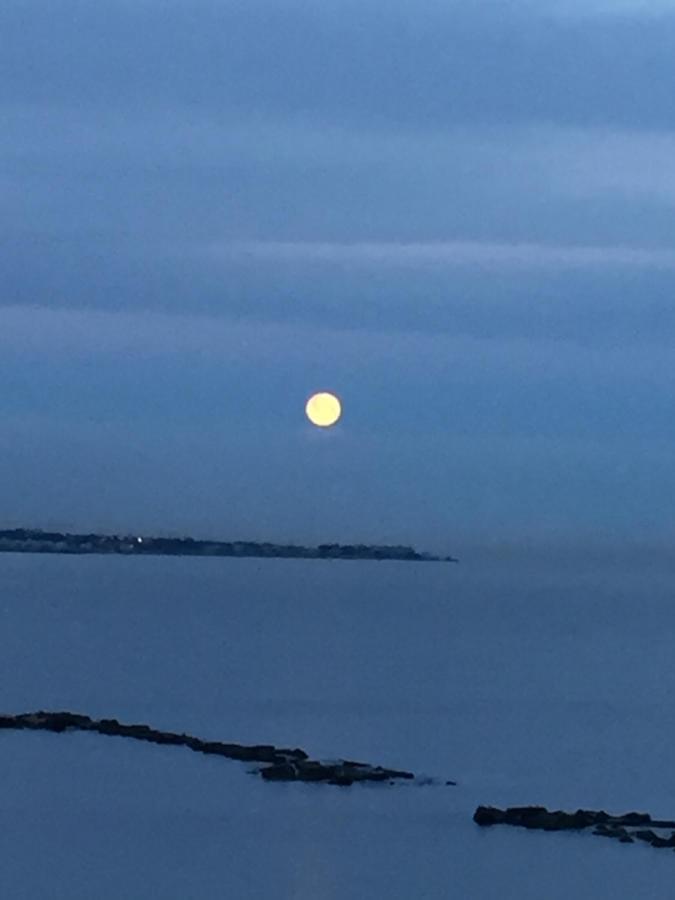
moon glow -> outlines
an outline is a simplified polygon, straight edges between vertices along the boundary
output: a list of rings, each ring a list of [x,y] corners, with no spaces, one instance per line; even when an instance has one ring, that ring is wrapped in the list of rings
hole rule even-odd
[[[307,417],[312,424],[321,428],[327,428],[336,424],[341,416],[341,403],[337,396],[328,392],[319,392],[311,396],[306,404],[305,410]]]

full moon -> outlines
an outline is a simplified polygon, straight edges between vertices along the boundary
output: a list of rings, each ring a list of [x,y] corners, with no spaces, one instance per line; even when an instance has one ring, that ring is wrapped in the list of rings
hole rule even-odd
[[[341,403],[337,396],[328,392],[322,392],[313,394],[306,403],[305,412],[310,422],[316,426],[326,428],[335,425],[341,416]]]

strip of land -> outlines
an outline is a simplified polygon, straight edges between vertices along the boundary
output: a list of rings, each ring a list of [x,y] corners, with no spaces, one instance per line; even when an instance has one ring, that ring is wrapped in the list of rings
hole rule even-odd
[[[435,562],[457,562],[456,558],[438,556],[417,551],[407,546],[401,546],[327,543],[312,547],[300,545],[262,542],[197,540],[190,537],[173,538],[138,535],[116,535],[65,533],[20,528],[0,530],[0,552],[80,554],[108,554],[241,557],[300,559],[318,559]]]

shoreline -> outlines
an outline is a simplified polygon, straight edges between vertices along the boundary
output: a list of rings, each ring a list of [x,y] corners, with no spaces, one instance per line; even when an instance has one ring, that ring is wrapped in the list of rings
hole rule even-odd
[[[259,558],[426,562],[459,562],[452,556],[443,557],[417,551],[407,546],[325,543],[312,548],[301,545],[248,541],[219,541],[197,540],[190,537],[178,538],[167,538],[150,536],[86,534],[47,532],[34,529],[0,530],[0,552],[22,553],[80,555],[175,556],[241,558]]]

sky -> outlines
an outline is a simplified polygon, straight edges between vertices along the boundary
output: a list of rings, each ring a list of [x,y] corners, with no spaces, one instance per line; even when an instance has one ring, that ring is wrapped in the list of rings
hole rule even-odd
[[[274,540],[403,542],[451,553],[473,543],[650,543],[665,545],[675,537],[675,300],[675,1],[381,0],[107,0],[2,0],[0,24],[0,518],[5,524]],[[338,392],[345,412],[338,427],[319,432],[303,418],[306,398],[321,388]]]

